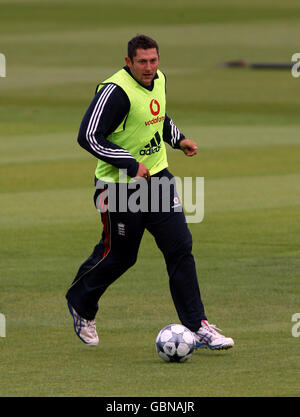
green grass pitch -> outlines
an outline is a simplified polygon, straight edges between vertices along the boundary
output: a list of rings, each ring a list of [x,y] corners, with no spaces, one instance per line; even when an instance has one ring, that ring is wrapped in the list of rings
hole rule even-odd
[[[268,0],[184,1],[172,0],[147,2],[112,0],[65,0],[0,0],[0,51],[7,59],[7,77],[0,79],[0,310],[6,316],[6,338],[0,338],[1,371],[0,396],[266,396],[299,396],[299,358],[300,338],[292,336],[292,314],[299,313],[300,225],[300,148],[299,129],[300,79],[293,78],[289,70],[223,69],[219,64],[232,59],[245,59],[251,62],[290,62],[293,54],[299,52],[300,8],[298,0],[275,2]],[[98,83],[123,65],[127,40],[137,33],[146,33],[159,41],[161,52],[161,68],[167,75],[167,111],[185,135],[198,143],[198,157],[188,159],[181,152],[168,149],[170,171],[177,176],[200,176],[205,178],[205,213],[203,223],[191,225],[199,283],[209,319],[235,340],[235,348],[226,352],[196,351],[191,360],[183,364],[166,364],[156,355],[154,343],[158,331],[167,324],[178,321],[170,296],[165,265],[152,237],[145,233],[136,265],[108,289],[102,300],[96,320],[101,342],[97,348],[86,347],[75,335],[64,296],[81,262],[88,256],[100,237],[101,227],[92,200],[95,159],[76,144],[79,124]]]

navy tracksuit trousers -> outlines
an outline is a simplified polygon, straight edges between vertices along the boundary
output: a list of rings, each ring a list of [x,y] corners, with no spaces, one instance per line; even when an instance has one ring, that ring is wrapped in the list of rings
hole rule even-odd
[[[103,230],[100,242],[96,245],[92,254],[80,267],[74,280],[66,295],[67,299],[80,315],[89,320],[94,319],[98,309],[98,302],[102,295],[109,286],[136,262],[138,251],[143,234],[146,228],[154,237],[156,242],[164,257],[169,277],[170,290],[177,313],[181,323],[193,331],[198,330],[201,324],[201,320],[206,320],[206,318],[198,284],[194,259],[192,253],[192,236],[187,226],[182,207],[178,211],[178,204],[176,188],[171,187],[168,211],[162,211],[162,206],[164,195],[163,187],[159,187],[159,194],[160,210],[156,212],[146,211],[133,212],[129,211],[123,212],[116,210],[112,211],[108,210],[100,214],[103,225]],[[107,194],[103,193],[104,189],[96,189],[94,200],[97,207],[107,202]],[[160,177],[174,178],[166,169],[151,177],[149,184],[149,208],[151,200],[150,189],[154,177]],[[127,185],[122,184],[127,188],[127,197],[129,198],[135,190],[129,190]]]

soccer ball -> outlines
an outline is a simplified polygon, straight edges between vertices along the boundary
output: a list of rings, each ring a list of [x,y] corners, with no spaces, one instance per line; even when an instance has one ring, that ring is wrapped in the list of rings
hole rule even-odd
[[[156,339],[156,350],[158,354],[164,361],[169,362],[184,362],[188,360],[192,356],[195,346],[195,339],[193,333],[189,329],[184,326],[180,324],[170,324],[162,329],[159,333]]]

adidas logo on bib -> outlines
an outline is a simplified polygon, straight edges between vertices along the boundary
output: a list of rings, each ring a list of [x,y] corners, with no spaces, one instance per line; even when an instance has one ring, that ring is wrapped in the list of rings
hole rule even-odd
[[[159,151],[161,148],[160,144],[161,142],[161,138],[158,132],[156,132],[155,135],[145,147],[141,150],[139,151],[140,155],[150,155],[156,152],[160,152]]]

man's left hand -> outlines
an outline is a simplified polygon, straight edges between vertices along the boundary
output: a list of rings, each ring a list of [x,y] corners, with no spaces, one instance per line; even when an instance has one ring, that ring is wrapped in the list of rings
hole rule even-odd
[[[182,151],[188,156],[193,156],[197,154],[197,144],[194,142],[188,139],[185,139],[181,140],[179,145]]]

